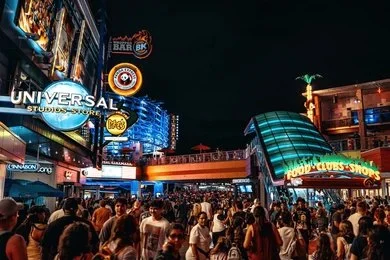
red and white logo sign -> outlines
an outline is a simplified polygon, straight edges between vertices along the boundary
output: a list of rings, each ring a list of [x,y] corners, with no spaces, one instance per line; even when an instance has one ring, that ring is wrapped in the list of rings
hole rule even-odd
[[[112,91],[119,95],[126,96],[131,96],[135,94],[141,88],[142,82],[142,75],[139,69],[135,65],[128,63],[122,63],[113,67],[110,72],[108,77],[108,81]]]

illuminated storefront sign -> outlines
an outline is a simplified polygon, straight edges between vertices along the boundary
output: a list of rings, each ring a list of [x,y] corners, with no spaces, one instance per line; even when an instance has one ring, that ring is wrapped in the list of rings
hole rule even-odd
[[[152,50],[152,38],[150,34],[147,30],[142,30],[130,37],[125,36],[123,37],[115,37],[110,39],[110,45],[109,43],[110,52],[116,54],[121,54],[134,55],[136,58],[141,59],[147,58],[151,54]]]
[[[355,174],[363,175],[378,181],[380,180],[380,173],[377,168],[371,163],[366,162],[361,160],[349,158],[341,156],[335,155],[323,155],[325,156],[315,157],[306,160],[302,160],[298,162],[292,162],[285,166],[285,178],[288,180],[309,174],[321,173],[328,172],[332,173]]]
[[[7,170],[13,172],[22,172],[41,173],[45,173],[48,175],[52,174],[53,170],[53,168],[48,166],[41,166],[40,164],[36,163],[28,163],[24,164],[8,164],[7,166]]]
[[[34,112],[40,112],[44,121],[53,129],[61,131],[72,131],[82,126],[88,120],[89,116],[100,116],[99,111],[94,110],[100,108],[111,110],[117,110],[113,103],[112,99],[105,100],[103,97],[96,101],[94,96],[90,95],[82,85],[72,81],[65,80],[55,82],[46,87],[44,91],[32,91],[31,93],[27,91],[15,91],[11,92],[11,102],[18,105],[22,104],[26,105],[27,111]]]
[[[245,179],[233,179],[232,182],[233,184],[246,183],[251,183],[251,180],[247,178]]]
[[[142,83],[142,76],[141,72],[135,65],[128,63],[120,63],[112,68],[109,73],[108,77],[108,81],[109,85],[113,92],[119,95],[126,96],[132,96],[140,90]]]
[[[109,133],[116,136],[116,135],[120,135],[128,128],[127,123],[128,116],[122,113],[113,113],[115,114],[111,114],[107,119],[106,124],[106,128]]]

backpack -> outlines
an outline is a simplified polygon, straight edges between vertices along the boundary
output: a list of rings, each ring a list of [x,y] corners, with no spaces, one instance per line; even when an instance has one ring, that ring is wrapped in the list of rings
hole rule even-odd
[[[11,232],[7,232],[0,235],[0,259],[8,260],[6,253],[6,246],[8,241],[14,234]]]
[[[233,243],[231,248],[229,249],[228,253],[227,260],[241,260],[242,258],[242,257],[241,253],[239,249],[236,245],[237,244]]]
[[[112,252],[108,246],[108,242],[106,242],[102,247],[99,253],[95,254],[92,258],[92,260],[113,260],[117,259],[117,256],[127,247],[124,247],[117,252],[116,253]]]

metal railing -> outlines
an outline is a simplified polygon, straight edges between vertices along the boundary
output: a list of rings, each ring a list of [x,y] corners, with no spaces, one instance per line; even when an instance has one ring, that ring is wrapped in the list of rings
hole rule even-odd
[[[357,125],[353,122],[353,118],[345,118],[341,119],[337,119],[333,120],[322,121],[323,128],[325,129],[334,128],[345,127],[349,127]]]
[[[248,153],[246,149],[242,150],[224,151],[219,151],[208,153],[203,153],[183,155],[170,156],[166,156],[157,158],[149,158],[146,163],[146,165],[161,165],[174,164],[197,163],[214,162],[221,161],[244,160],[248,157]]]
[[[361,147],[360,138],[346,138],[348,139],[328,140],[329,143],[333,148],[336,152],[343,151],[348,151],[361,150]],[[375,135],[377,136],[372,136],[366,137],[367,147],[367,149],[371,149],[381,147],[390,147],[390,136],[384,135]]]

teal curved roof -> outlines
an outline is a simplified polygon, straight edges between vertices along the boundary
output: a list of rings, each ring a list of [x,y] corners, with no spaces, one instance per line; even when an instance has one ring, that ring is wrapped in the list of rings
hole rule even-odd
[[[272,178],[276,181],[284,178],[284,170],[283,166],[289,162],[315,156],[328,154],[333,152],[331,147],[314,125],[306,116],[297,113],[282,111],[270,112],[258,115],[252,118],[245,130],[245,135],[255,132],[259,139],[264,154],[271,172]]]

